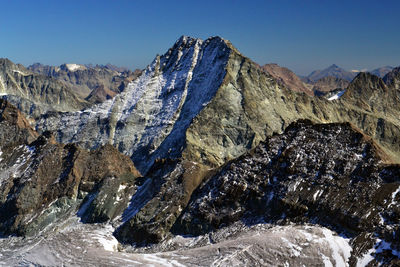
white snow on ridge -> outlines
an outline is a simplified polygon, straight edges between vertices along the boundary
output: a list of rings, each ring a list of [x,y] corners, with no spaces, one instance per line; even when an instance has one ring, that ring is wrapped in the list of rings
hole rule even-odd
[[[114,252],[118,251],[118,240],[111,234],[114,230],[112,226],[110,225],[106,225],[102,228],[97,230],[92,233],[91,232],[91,237],[96,240],[102,245],[105,250],[110,251],[114,251]]]
[[[342,238],[338,236],[333,236],[332,231],[329,230],[325,228],[322,229],[323,233],[326,239],[325,238],[326,241],[329,245],[332,251],[332,257],[335,261],[335,265],[331,265],[333,266],[337,266],[338,267],[343,266],[343,267],[347,266],[347,263],[351,255],[352,248],[350,247],[349,243],[349,239]]]
[[[27,74],[19,70],[14,70],[12,71],[21,75],[26,76]]]
[[[6,91],[6,88],[4,80],[2,76],[0,74],[0,95],[5,95],[8,94],[4,91]]]
[[[340,98],[345,92],[347,90],[342,90],[344,91],[341,91],[334,95],[328,98],[329,101],[336,100]]]
[[[400,185],[392,194],[392,200],[388,207],[389,207],[396,204],[396,203],[395,199],[398,193],[400,193]]]
[[[66,64],[66,66],[68,69],[68,70],[73,72],[79,69],[84,69],[85,67],[81,65],[75,64],[71,63],[73,64]]]
[[[365,254],[362,257],[358,259],[356,266],[359,267],[363,267],[368,265],[374,258],[373,254],[380,253],[381,253],[385,250],[390,250],[393,255],[399,257],[400,259],[400,251],[395,250],[391,248],[391,244],[385,241],[378,238],[373,248],[372,248]]]

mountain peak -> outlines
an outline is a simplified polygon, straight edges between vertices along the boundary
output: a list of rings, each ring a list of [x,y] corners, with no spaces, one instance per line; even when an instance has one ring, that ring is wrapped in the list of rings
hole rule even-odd
[[[348,81],[350,81],[355,77],[357,73],[344,70],[337,65],[336,64],[332,64],[332,65],[322,70],[318,70],[314,71],[309,75],[307,77],[310,81],[315,82],[320,79],[327,76],[332,76],[338,78],[344,79]]]
[[[332,65],[328,67],[328,69],[335,68],[336,69],[340,69],[340,67],[338,65],[334,64],[332,64]]]

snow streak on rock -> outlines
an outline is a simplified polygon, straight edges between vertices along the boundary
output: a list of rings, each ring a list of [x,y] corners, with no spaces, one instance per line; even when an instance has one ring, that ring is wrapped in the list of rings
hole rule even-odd
[[[185,132],[192,120],[214,96],[225,75],[225,68],[229,55],[229,49],[224,40],[217,37],[204,41],[187,37],[181,37],[169,51],[162,56],[157,56],[140,77],[129,85],[125,91],[114,98],[84,111],[73,113],[65,113],[60,116],[42,118],[37,129],[57,131],[57,139],[62,143],[78,142],[88,148],[95,148],[104,143],[111,143],[124,153],[131,156],[140,171],[144,174],[152,164],[156,158],[179,156],[184,146]]]

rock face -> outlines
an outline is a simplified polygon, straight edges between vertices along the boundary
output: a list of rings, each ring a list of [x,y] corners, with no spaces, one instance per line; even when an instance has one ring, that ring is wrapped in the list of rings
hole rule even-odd
[[[397,89],[395,90],[400,90],[400,67],[396,67],[398,68],[395,68],[390,72],[385,75],[383,79],[386,84],[391,87]]]
[[[314,91],[316,95],[322,95],[326,93],[330,92],[336,89],[338,89],[343,90],[347,88],[350,83],[346,80],[339,78],[331,76],[327,76],[320,79],[313,83],[313,91]]]
[[[400,169],[398,165],[387,165],[383,163],[389,159],[372,140],[361,133],[348,123],[336,124],[314,125],[308,121],[300,121],[290,125],[283,134],[271,137],[248,153],[229,163],[210,179],[201,184],[192,196],[190,202],[173,227],[173,233],[195,235],[204,234],[229,225],[239,220],[250,224],[262,221],[283,224],[290,222],[301,223],[309,222],[322,224],[352,237],[353,251],[351,261],[352,266],[369,250],[386,242],[394,251],[375,254],[376,261],[399,263],[395,258],[400,245],[398,236],[400,224]]]
[[[47,132],[40,136],[31,128],[24,117],[13,107],[3,100],[0,100],[0,126],[1,147],[0,154],[0,231],[4,234],[30,235],[35,234],[54,223],[60,222],[77,211],[82,200],[84,205],[88,205],[89,198],[83,199],[86,194],[97,194],[98,190],[109,193],[109,199],[90,203],[91,209],[81,210],[81,215],[101,221],[113,218],[116,212],[121,212],[127,205],[127,200],[122,197],[128,191],[135,187],[135,179],[141,175],[135,168],[129,158],[121,154],[113,147],[108,145],[91,152],[82,149],[74,145],[57,144],[51,134]],[[109,201],[113,201],[113,207],[109,207]]]
[[[29,123],[20,111],[6,101],[0,98],[0,124],[1,128],[0,135],[0,144],[2,144],[2,148],[12,148],[20,144],[33,142],[38,136],[37,132],[32,129]]]
[[[346,80],[350,82],[358,73],[359,72],[353,72],[347,71],[334,64],[323,70],[318,70],[314,71],[306,77],[306,81],[309,82],[315,82],[322,78],[329,76],[338,78]]]
[[[283,86],[287,87],[287,88],[297,92],[303,92],[311,96],[314,94],[311,88],[313,87],[308,84],[304,83],[297,75],[290,70],[284,67],[282,67],[276,64],[267,64],[261,67],[265,70],[265,71],[271,75]]]
[[[11,102],[16,106],[24,113],[33,117],[36,117],[48,111],[76,111],[89,106],[89,103],[75,95],[68,86],[55,79],[32,73],[21,65],[17,65],[6,59],[0,59],[0,93],[1,97],[6,99]]]
[[[43,65],[39,63],[35,63],[27,68],[33,72],[57,79],[65,84],[70,88],[78,95],[91,103],[99,103],[111,98],[116,94],[123,91],[127,87],[128,83],[137,78],[141,73],[140,69],[133,72],[129,70],[116,67],[112,65],[98,66],[87,66],[75,64],[64,64],[58,67]]]

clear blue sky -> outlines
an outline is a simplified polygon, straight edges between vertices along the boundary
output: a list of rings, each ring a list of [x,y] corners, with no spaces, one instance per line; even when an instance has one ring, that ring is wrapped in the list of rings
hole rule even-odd
[[[67,1],[55,0],[0,0],[0,57],[6,57],[15,62],[27,65],[37,62],[53,65],[59,65],[63,63],[100,64],[110,63],[131,68],[143,68],[152,61],[156,54],[163,54],[182,34],[202,38],[217,35],[229,40],[245,55],[260,64],[274,62],[290,68],[299,74],[306,74],[315,69],[323,68],[333,63],[348,69],[370,69],[385,65],[400,66],[400,1],[396,0],[349,0],[345,1],[337,0],[278,0],[273,1],[261,0],[211,0],[184,1],[172,0],[107,0],[71,0]]]

